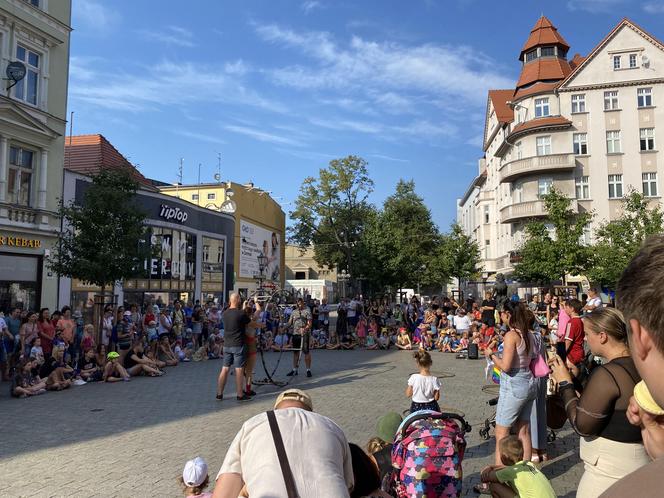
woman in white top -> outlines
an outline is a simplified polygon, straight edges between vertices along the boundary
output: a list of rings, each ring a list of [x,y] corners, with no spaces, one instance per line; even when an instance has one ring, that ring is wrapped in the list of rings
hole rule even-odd
[[[419,369],[419,373],[412,374],[408,380],[408,386],[406,390],[406,396],[412,398],[410,410],[412,412],[423,410],[430,410],[440,412],[438,401],[440,397],[440,382],[438,378],[430,374],[430,368],[432,364],[432,360],[430,354],[422,349],[413,354]]]
[[[161,313],[159,319],[158,333],[160,338],[164,335],[170,335],[173,327],[173,322],[171,317],[169,315],[168,310],[165,306],[161,309]]]

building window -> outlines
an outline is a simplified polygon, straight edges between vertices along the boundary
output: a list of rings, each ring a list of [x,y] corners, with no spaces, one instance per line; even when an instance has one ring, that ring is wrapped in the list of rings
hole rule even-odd
[[[490,251],[490,240],[485,240],[485,259],[489,259]]]
[[[542,57],[547,56],[553,56],[555,55],[555,51],[554,47],[542,47],[541,50],[541,55]]]
[[[618,109],[618,91],[605,91],[604,94],[604,110],[614,110]]]
[[[580,113],[585,112],[585,94],[576,94],[571,96],[571,104],[572,108],[571,113]]]
[[[511,190],[511,194],[513,198],[514,202],[519,203],[523,202],[523,187],[521,182],[516,182],[518,183],[512,183],[510,188]]]
[[[531,51],[526,53],[526,62],[529,62],[536,59],[537,57],[537,50],[533,50]]]
[[[622,180],[623,174],[619,174],[617,175],[609,175],[608,178],[609,198],[612,199],[623,198],[623,185]]]
[[[30,206],[30,200],[34,152],[16,147],[10,147],[10,155],[8,177],[8,198],[10,203],[25,206]]]
[[[637,66],[637,55],[635,54],[630,54],[629,57],[629,67],[632,68],[636,68]]]
[[[489,205],[484,205],[484,223],[487,224],[489,223],[490,213],[490,209]]]
[[[549,99],[547,98],[540,98],[535,100],[535,118],[550,116]]]
[[[574,133],[573,136],[573,146],[574,154],[579,155],[584,155],[588,153],[587,140],[587,133]]]
[[[40,55],[20,45],[17,45],[16,58],[24,63],[27,71],[25,78],[18,82],[15,86],[14,94],[17,99],[24,101],[30,104],[37,105],[38,101],[39,75],[40,59]]]
[[[621,56],[619,55],[614,55],[613,58],[613,66],[614,70],[620,69],[621,67]]]
[[[641,88],[637,89],[637,103],[638,107],[647,107],[652,106],[652,88],[648,87],[649,88]]]
[[[575,177],[576,197],[578,199],[590,199],[589,192],[589,177],[587,176]]]
[[[210,200],[215,200],[216,196],[216,194],[214,193],[208,193],[207,195],[207,199]]]
[[[640,151],[651,151],[655,149],[654,134],[654,128],[640,128]]]
[[[580,239],[581,244],[582,244],[586,246],[590,246],[592,242],[591,235],[591,228],[590,224],[588,224],[583,227],[583,231],[581,236]]]
[[[515,144],[516,150],[516,159],[522,159],[523,155],[522,146],[522,141],[521,143],[520,141]]]
[[[24,0],[28,3],[38,8],[40,7],[40,0]]]
[[[607,142],[607,153],[611,154],[612,153],[621,153],[621,147],[620,130],[615,130],[606,132]]]
[[[199,199],[199,194],[192,194],[191,198],[193,202],[194,201],[198,201]]]
[[[541,137],[537,137],[536,141],[536,145],[537,155],[540,156],[547,155],[551,154],[551,136],[543,136]]]
[[[550,193],[553,185],[553,178],[540,178],[538,181],[538,196],[541,197],[546,195]]]
[[[657,172],[651,172],[649,173],[643,173],[642,178],[643,194],[647,197],[655,197],[658,195],[657,184]]]

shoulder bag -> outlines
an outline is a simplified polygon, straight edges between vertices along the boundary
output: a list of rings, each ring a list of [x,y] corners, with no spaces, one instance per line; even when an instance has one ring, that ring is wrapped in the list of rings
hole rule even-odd
[[[295,484],[294,478],[290,466],[274,411],[267,411],[267,416],[279,461],[286,487],[288,498],[299,498]]]
[[[544,357],[543,346],[543,341],[540,333],[536,334],[538,335],[532,334],[532,341],[534,357],[531,361],[529,366],[532,373],[536,378],[541,378],[549,376],[550,370],[548,364]]]

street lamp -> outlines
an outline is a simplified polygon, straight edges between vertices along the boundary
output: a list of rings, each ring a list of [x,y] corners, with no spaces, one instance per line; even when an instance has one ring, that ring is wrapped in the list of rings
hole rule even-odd
[[[351,277],[350,273],[345,269],[343,269],[338,275],[337,277],[338,281],[342,281],[342,298],[345,299],[346,295],[346,281],[348,281]]]

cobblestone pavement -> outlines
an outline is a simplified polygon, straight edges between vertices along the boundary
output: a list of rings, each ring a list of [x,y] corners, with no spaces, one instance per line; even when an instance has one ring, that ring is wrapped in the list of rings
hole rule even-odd
[[[199,454],[208,460],[211,475],[216,475],[228,445],[244,420],[271,407],[278,389],[264,386],[254,400],[238,405],[233,396],[232,377],[226,392],[230,399],[219,402],[214,399],[215,383],[220,361],[209,361],[202,363],[190,363],[169,369],[166,377],[134,379],[131,383],[91,384],[30,399],[15,400],[8,397],[8,383],[2,384],[0,400],[3,428],[0,438],[0,496],[130,497],[135,496],[182,497],[176,481],[185,461]],[[388,410],[402,411],[410,405],[404,395],[406,378],[414,369],[413,360],[407,352],[349,351],[314,351],[314,378],[296,377],[292,385],[308,390],[313,398],[316,411],[331,417],[342,427],[350,441],[363,445],[373,434],[376,418]],[[494,410],[486,404],[491,396],[482,392],[484,360],[457,360],[451,355],[435,353],[433,372],[453,373],[454,377],[442,379],[442,405],[463,411],[474,429],[468,436],[468,447],[464,461],[464,496],[474,496],[471,486],[477,483],[479,469],[492,461],[493,441],[482,441],[478,434],[479,426]],[[578,437],[567,427],[549,448],[552,459],[544,468],[559,496],[572,497],[582,471],[578,456]],[[277,376],[285,379],[289,358],[284,354]],[[269,362],[276,363],[276,353],[267,354]],[[260,360],[255,373],[261,378]]]

